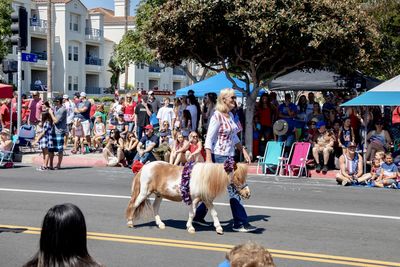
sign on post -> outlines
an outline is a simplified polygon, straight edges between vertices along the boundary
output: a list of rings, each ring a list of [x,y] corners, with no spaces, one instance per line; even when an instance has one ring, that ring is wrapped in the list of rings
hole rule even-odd
[[[22,61],[27,62],[32,62],[36,63],[38,60],[38,56],[36,54],[28,53],[22,53]]]

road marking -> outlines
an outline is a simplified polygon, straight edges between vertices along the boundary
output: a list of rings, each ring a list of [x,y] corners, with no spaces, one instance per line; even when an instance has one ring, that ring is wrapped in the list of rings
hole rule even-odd
[[[253,205],[247,204],[249,205],[243,205],[247,208],[270,210],[286,211],[307,213],[322,214],[335,215],[348,216],[370,218],[383,219],[396,220],[400,220],[400,216],[378,215],[374,214],[356,213],[345,212],[324,210],[304,209],[295,208],[279,207],[269,206]],[[33,193],[43,194],[66,195],[80,196],[91,197],[110,198],[125,199],[130,199],[130,196],[129,196],[98,194],[83,193],[71,192],[50,191],[36,190],[18,189],[8,188],[0,188],[0,191],[12,192]],[[231,206],[227,203],[214,202],[214,205],[221,206]],[[163,201],[171,202],[167,200]]]
[[[330,184],[326,184],[314,183],[308,184],[298,183],[279,181],[264,181],[248,179],[245,181],[252,183],[258,183],[267,184],[280,185],[299,186],[319,187],[338,187],[338,185]]]
[[[88,239],[124,243],[139,244],[154,245],[159,246],[192,249],[212,251],[225,252],[232,248],[234,245],[180,240],[160,238],[145,237],[93,232],[88,232],[87,235]],[[382,267],[393,266],[400,266],[400,263],[377,260],[339,256],[323,254],[284,250],[268,249],[274,258],[279,258],[324,263],[330,263],[339,265],[356,266]],[[40,228],[26,226],[6,225],[0,225],[0,229],[5,228],[8,230],[13,230],[16,232],[22,231],[22,233],[40,235]]]

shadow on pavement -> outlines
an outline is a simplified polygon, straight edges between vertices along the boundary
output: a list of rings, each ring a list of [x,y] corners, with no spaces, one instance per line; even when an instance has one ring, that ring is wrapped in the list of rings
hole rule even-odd
[[[25,228],[12,228],[0,227],[0,233],[7,232],[17,233],[21,233],[29,229]]]

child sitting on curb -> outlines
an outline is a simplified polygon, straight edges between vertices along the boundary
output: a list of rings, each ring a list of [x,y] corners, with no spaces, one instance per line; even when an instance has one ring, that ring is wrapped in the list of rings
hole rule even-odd
[[[400,176],[398,168],[393,162],[393,158],[390,152],[385,155],[385,161],[382,165],[381,168],[381,172],[379,178],[375,181],[374,186],[379,187],[383,187],[388,186],[392,188],[398,188],[397,184],[397,180]]]

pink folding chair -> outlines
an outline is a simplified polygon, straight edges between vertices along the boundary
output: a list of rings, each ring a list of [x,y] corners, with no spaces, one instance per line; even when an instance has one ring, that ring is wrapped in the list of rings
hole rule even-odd
[[[300,177],[304,171],[305,174],[308,178],[308,173],[306,165],[307,160],[309,152],[311,147],[311,143],[307,142],[295,142],[292,146],[288,158],[282,157],[280,159],[280,175],[283,176],[296,177]]]

